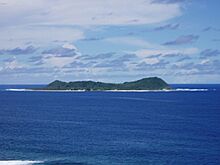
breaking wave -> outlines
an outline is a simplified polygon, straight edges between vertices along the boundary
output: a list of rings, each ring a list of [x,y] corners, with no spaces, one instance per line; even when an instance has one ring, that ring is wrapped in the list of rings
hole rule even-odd
[[[177,91],[209,91],[209,89],[202,89],[198,88],[200,89],[196,89],[184,88],[178,88],[174,90]]]
[[[36,164],[43,163],[42,161],[37,161],[23,160],[0,160],[0,165],[32,165]]]
[[[196,88],[192,89],[194,88],[175,88],[177,89],[165,90],[111,90],[97,91],[100,92],[187,92],[187,91],[191,92],[204,91],[202,92],[207,91],[216,91],[216,89]],[[18,91],[16,92],[23,91],[29,91],[46,92],[85,92],[85,90],[40,90],[24,89],[15,89],[11,88],[9,89],[5,89],[5,91]]]
[[[7,91],[30,91],[32,90],[26,89],[14,89],[10,88],[12,89],[4,89]]]

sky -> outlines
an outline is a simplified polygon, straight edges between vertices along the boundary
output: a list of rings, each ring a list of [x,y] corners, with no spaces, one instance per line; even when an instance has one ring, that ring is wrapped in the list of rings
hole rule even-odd
[[[161,77],[170,84],[179,83],[220,83],[220,23],[219,19],[220,15],[219,8],[220,10],[220,0],[103,0],[0,0],[0,84],[46,84],[57,79],[64,81],[91,80],[109,82],[121,82],[135,80],[146,77]]]

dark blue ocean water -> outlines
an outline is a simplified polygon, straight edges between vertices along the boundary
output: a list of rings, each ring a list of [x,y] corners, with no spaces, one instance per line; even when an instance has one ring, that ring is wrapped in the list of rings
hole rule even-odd
[[[220,85],[173,85],[174,88],[208,89],[208,91],[202,91],[192,92],[188,91],[170,92],[27,92],[5,91],[4,88],[24,88],[28,86],[10,86],[0,86],[0,165],[3,160],[23,160],[42,161],[41,165],[115,165],[171,165],[220,165]]]

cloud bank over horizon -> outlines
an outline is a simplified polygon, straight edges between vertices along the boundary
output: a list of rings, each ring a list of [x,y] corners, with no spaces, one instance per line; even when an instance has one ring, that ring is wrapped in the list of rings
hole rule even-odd
[[[170,83],[220,83],[220,51],[217,42],[220,37],[219,29],[220,23],[212,21],[208,17],[218,17],[215,6],[220,3],[214,0],[212,4],[208,4],[207,0],[203,0],[199,3],[191,0],[136,0],[110,1],[96,0],[92,1],[86,0],[75,1],[69,0],[36,0],[32,1],[24,0],[17,1],[11,0],[0,0],[0,84],[15,83],[13,84],[26,83],[47,83],[55,79],[59,79],[67,81],[74,80],[90,80],[112,82],[118,82],[127,81],[144,77],[155,76],[162,77]],[[201,18],[197,18],[199,13]],[[209,14],[205,15],[208,10]]]

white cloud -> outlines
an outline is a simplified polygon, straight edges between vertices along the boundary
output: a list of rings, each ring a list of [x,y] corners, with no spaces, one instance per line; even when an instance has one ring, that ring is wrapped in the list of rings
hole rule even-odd
[[[133,53],[137,55],[138,57],[147,58],[151,57],[152,55],[156,55],[167,56],[173,54],[191,55],[194,54],[199,53],[199,52],[198,48],[193,47],[187,48],[172,48],[165,46],[149,42],[145,40],[139,38],[133,37],[111,37],[113,38],[108,38],[103,41],[105,41],[110,42],[116,44],[122,44],[129,45],[142,48],[134,52],[129,51],[125,51],[125,53]]]
[[[8,70],[12,70],[24,68],[26,65],[21,63],[17,61],[16,57],[13,57],[13,58],[3,64],[4,65],[1,69],[0,67],[0,71]]]
[[[0,0],[0,3],[5,5],[0,5],[0,37],[1,35],[0,43],[1,47],[6,49],[16,47],[21,47],[28,43],[40,46],[45,45],[54,41],[73,42],[84,38],[84,29],[81,27],[89,27],[92,25],[133,25],[157,23],[169,20],[177,16],[181,15],[181,6],[177,3],[175,4],[151,3],[151,0],[113,0],[109,1],[105,0],[80,0],[75,1],[71,0],[8,0]],[[137,45],[143,45],[147,44],[146,42],[139,40],[131,41]]]
[[[77,47],[74,45],[69,43],[65,43],[62,47],[67,49],[76,50],[77,50]]]
[[[209,59],[205,59],[203,60],[198,64],[202,64],[203,65],[211,63],[211,60]]]
[[[107,38],[103,41],[105,41],[116,44],[124,44],[134,46],[142,47],[147,48],[151,48],[158,47],[158,45],[153,44],[142,39],[141,39],[134,37],[110,37],[112,38]]]
[[[161,61],[157,58],[148,58],[144,60],[146,64],[151,64],[151,65],[159,63]]]
[[[186,48],[181,50],[183,54],[189,55],[194,54],[195,54],[199,53],[199,49],[194,47],[190,48]]]
[[[28,27],[23,26],[19,26],[17,27],[9,27],[5,28],[5,27],[0,28],[0,37],[1,35],[0,43],[1,47],[8,48],[20,47],[24,45],[27,42],[32,42],[32,44],[39,45],[45,45],[52,42],[56,40],[59,40],[67,42],[71,42],[84,38],[84,33],[81,31],[77,29],[73,28],[66,28],[46,27],[32,27],[34,26]]]
[[[157,23],[168,20],[180,15],[181,11],[180,4],[151,3],[152,0],[113,0],[109,1],[105,0],[82,0],[78,1],[68,0],[21,0],[17,1],[13,0],[1,0],[1,3],[5,3],[5,5],[0,6],[0,25],[10,25],[33,24],[51,24],[86,25],[117,25],[140,24],[146,24]]]
[[[147,58],[152,57],[150,56],[155,55],[168,56],[172,54],[187,55],[190,55],[198,53],[200,51],[196,48],[192,48],[176,49],[171,49],[167,48],[163,47],[165,48],[160,49],[162,48],[154,49],[144,49],[138,50],[134,52],[138,57]]]
[[[61,57],[51,56],[46,58],[45,57],[42,61],[44,64],[42,66],[46,67],[50,66],[48,67],[56,67],[61,68],[65,66],[66,65],[71,64],[74,60],[76,58],[72,57]]]

